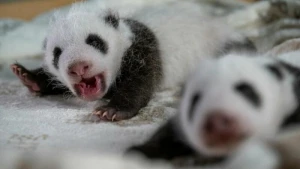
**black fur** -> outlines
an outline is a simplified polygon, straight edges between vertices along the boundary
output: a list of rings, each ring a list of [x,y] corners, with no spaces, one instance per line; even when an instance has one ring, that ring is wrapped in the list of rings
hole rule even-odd
[[[279,80],[280,82],[283,78],[283,75],[280,69],[280,65],[268,65],[266,66],[267,70],[269,70],[271,74],[275,76],[275,78]]]
[[[177,157],[188,156],[195,154],[194,150],[190,148],[185,144],[183,140],[180,139],[183,137],[178,137],[178,131],[176,131],[173,120],[174,119],[170,120],[164,125],[159,129],[157,131],[147,142],[139,146],[135,146],[128,149],[127,153],[136,152],[141,153],[147,157],[147,158],[154,159],[164,159],[169,160],[173,159]]]
[[[62,49],[58,47],[55,47],[53,50],[53,56],[54,56],[53,60],[53,64],[56,69],[58,69],[58,63],[60,56],[62,52]]]
[[[117,16],[110,12],[107,16],[106,15],[104,19],[105,21],[105,22],[112,26],[116,29],[118,28],[119,24],[119,20],[118,16]]]
[[[247,38],[246,38],[242,41],[229,41],[226,43],[225,43],[223,47],[220,48],[222,49],[217,52],[217,56],[221,56],[227,54],[229,54],[231,52],[256,52],[257,50],[253,42],[251,41]]]
[[[132,44],[124,54],[119,75],[116,80],[114,85],[111,87],[109,92],[107,96],[111,97],[111,99],[107,106],[109,108],[114,108],[118,110],[123,112],[125,118],[131,117],[137,114],[140,109],[145,106],[149,101],[155,89],[160,82],[162,76],[162,72],[161,61],[159,51],[159,45],[157,40],[154,34],[144,25],[138,22],[133,20],[128,19],[124,21],[131,29],[131,30],[134,35],[132,39]]]
[[[106,54],[107,54],[108,50],[108,46],[107,42],[104,41],[99,35],[95,34],[89,34],[85,41],[86,43],[87,44],[93,47],[101,52],[101,53]]]
[[[290,114],[284,121],[282,125],[282,128],[288,127],[288,126],[296,124],[300,124],[300,69],[296,67],[284,62],[280,62],[281,65],[287,70],[295,76],[295,80],[293,85],[294,89],[294,92],[296,96],[297,100],[298,106],[295,111]]]
[[[176,125],[176,119],[172,117],[169,121],[160,128],[154,134],[147,142],[143,144],[138,146],[134,146],[128,149],[126,153],[130,154],[131,153],[138,153],[143,155],[150,159],[162,159],[171,161],[175,163],[177,159],[188,159],[186,160],[193,159],[193,165],[199,165],[203,166],[205,165],[216,164],[222,162],[227,157],[210,157],[202,155],[196,152],[187,144],[185,142],[184,138],[179,130]]]

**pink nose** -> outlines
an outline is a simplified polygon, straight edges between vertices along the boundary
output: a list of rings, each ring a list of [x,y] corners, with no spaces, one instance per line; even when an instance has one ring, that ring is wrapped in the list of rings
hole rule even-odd
[[[69,68],[69,75],[74,76],[82,76],[86,74],[89,70],[91,66],[91,65],[86,62],[79,62],[72,64]]]
[[[231,140],[237,136],[239,132],[238,124],[237,119],[223,112],[217,111],[216,112],[212,112],[207,116],[205,121],[203,130],[207,138],[212,142],[227,141]]]

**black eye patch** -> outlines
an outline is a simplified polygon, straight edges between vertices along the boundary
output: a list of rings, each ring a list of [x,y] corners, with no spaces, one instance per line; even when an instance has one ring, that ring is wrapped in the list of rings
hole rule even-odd
[[[247,99],[256,107],[260,107],[261,103],[261,100],[258,94],[253,87],[249,84],[245,82],[240,82],[242,83],[237,84],[234,89],[240,94]]]
[[[98,35],[94,34],[89,34],[85,41],[86,43],[87,44],[93,47],[101,52],[101,53],[106,54],[108,50],[108,46],[106,42],[101,38]]]
[[[188,114],[189,114],[189,118],[191,121],[193,117],[195,113],[194,111],[196,110],[194,110],[197,104],[201,99],[201,95],[198,93],[197,93],[193,95],[190,101],[190,108]]]
[[[281,80],[283,79],[283,75],[279,67],[280,66],[272,65],[268,65],[266,66],[267,70],[269,70],[270,73],[275,76],[276,79]]]
[[[60,56],[62,53],[62,49],[58,47],[55,47],[53,51],[53,56],[54,56],[53,60],[53,64],[56,69],[58,69],[58,63]]]

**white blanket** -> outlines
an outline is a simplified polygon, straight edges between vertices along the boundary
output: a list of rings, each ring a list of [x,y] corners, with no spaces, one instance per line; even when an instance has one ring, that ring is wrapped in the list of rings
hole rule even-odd
[[[11,148],[35,150],[46,148],[52,148],[60,150],[94,150],[98,152],[115,152],[119,153],[134,143],[140,143],[146,139],[158,126],[162,122],[175,112],[175,109],[171,107],[178,100],[174,96],[177,90],[171,90],[158,93],[146,108],[142,109],[139,115],[133,119],[114,123],[99,121],[98,117],[90,115],[96,103],[87,103],[76,99],[59,96],[51,97],[39,97],[31,96],[25,87],[17,80],[9,80],[9,73],[7,78],[0,79],[0,152],[2,148]]]

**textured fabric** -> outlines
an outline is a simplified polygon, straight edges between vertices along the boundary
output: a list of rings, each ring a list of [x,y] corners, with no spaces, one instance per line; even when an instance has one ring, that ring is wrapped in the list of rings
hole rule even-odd
[[[140,114],[136,117],[130,120],[112,123],[99,121],[98,117],[90,115],[96,103],[91,102],[87,103],[74,98],[60,97],[39,97],[31,96],[25,87],[17,80],[9,80],[9,78],[2,78],[0,82],[0,151],[4,148],[10,148],[36,150],[46,148],[54,148],[60,150],[64,150],[73,149],[77,150],[84,149],[95,150],[99,152],[105,151],[121,153],[126,148],[134,143],[140,143],[148,137],[158,125],[175,112],[174,105],[178,99],[174,96],[177,90],[171,90],[158,93],[148,106],[141,110]]]

